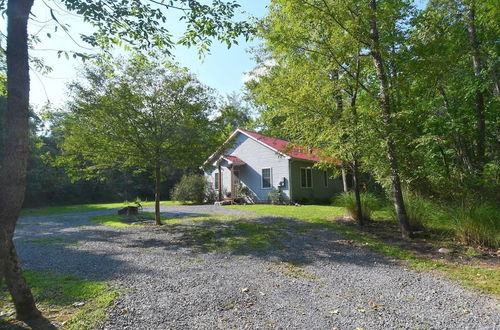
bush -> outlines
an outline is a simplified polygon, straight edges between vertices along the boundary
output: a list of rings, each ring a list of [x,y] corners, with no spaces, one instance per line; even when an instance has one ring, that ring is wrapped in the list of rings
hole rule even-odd
[[[208,183],[206,179],[203,175],[186,175],[181,178],[179,183],[172,188],[171,196],[172,200],[176,201],[185,202],[191,201],[197,204],[201,204],[204,202],[210,202],[214,199],[215,193]]]
[[[243,184],[239,184],[236,188],[235,195],[234,193],[234,198],[235,202],[240,203],[252,203],[254,202],[251,190],[246,186]]]
[[[278,189],[274,189],[268,193],[268,197],[272,204],[275,205],[280,205],[284,204],[284,198],[281,192],[282,191],[276,190]]]
[[[361,200],[362,212],[364,220],[371,220],[372,213],[377,209],[381,207],[381,202],[379,198],[374,194],[369,192],[364,192],[360,194],[361,196]],[[338,196],[333,199],[333,204],[338,205],[345,207],[347,212],[349,216],[355,220],[357,220],[356,207],[356,200],[354,192],[350,191],[351,192],[345,192]]]
[[[464,206],[456,208],[450,212],[450,215],[455,227],[455,233],[458,239],[464,244],[477,245],[496,249],[500,248],[500,209],[493,205],[484,203],[471,206]]]

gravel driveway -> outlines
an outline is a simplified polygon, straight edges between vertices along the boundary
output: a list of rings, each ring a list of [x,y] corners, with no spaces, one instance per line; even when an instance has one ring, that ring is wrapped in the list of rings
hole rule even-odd
[[[500,329],[499,303],[497,299],[465,289],[455,283],[429,273],[415,273],[398,263],[344,239],[341,235],[323,228],[288,219],[260,217],[240,211],[211,206],[174,206],[161,208],[165,216],[187,219],[202,216],[217,219],[224,215],[242,218],[223,221],[187,221],[174,226],[130,228],[119,228],[97,225],[89,221],[90,216],[112,211],[103,211],[64,215],[22,218],[16,233],[16,244],[24,267],[34,269],[48,269],[63,273],[74,273],[87,277],[113,281],[124,289],[106,324],[105,329],[325,329]],[[32,242],[43,237],[56,238],[68,244],[41,245]]]

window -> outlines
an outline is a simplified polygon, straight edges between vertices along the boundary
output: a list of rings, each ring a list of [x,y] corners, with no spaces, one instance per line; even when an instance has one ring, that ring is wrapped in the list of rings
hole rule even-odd
[[[214,188],[215,190],[219,190],[219,174],[217,171],[214,176]]]
[[[324,176],[324,187],[326,187],[327,189],[328,185],[328,175],[327,171],[325,171],[323,172]]]
[[[271,188],[272,186],[272,175],[271,168],[265,168],[263,169],[262,170],[262,188]]]
[[[302,168],[300,169],[301,183],[301,187],[304,188],[312,188],[312,169],[310,168]]]

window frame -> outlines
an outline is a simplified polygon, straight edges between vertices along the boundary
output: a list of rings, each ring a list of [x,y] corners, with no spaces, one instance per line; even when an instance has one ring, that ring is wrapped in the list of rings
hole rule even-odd
[[[313,187],[313,175],[312,168],[310,167],[300,167],[300,178],[301,188],[308,189],[312,189]],[[305,176],[306,186],[303,185],[302,170],[305,170]],[[311,172],[310,173],[310,179],[309,186],[307,186],[307,171]]]
[[[261,168],[261,189],[272,189],[273,187],[273,172],[271,167],[264,167],[266,168]],[[269,187],[264,187],[264,176],[263,171],[265,170],[269,170]]]
[[[220,174],[219,172],[215,172],[214,175],[214,187],[215,191],[219,191],[219,178],[218,178]]]

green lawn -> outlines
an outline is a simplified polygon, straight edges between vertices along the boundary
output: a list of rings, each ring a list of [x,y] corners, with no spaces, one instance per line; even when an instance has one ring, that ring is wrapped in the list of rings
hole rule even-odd
[[[260,205],[232,205],[225,208],[237,209],[263,215],[287,217],[301,220],[305,222],[322,226],[343,234],[348,238],[364,245],[376,251],[394,258],[407,261],[412,268],[417,271],[423,271],[436,270],[441,271],[450,278],[458,281],[468,287],[481,290],[496,295],[500,295],[500,272],[497,268],[493,269],[483,266],[473,266],[456,263],[445,262],[422,257],[417,255],[411,251],[381,240],[374,235],[366,231],[362,231],[355,226],[346,225],[336,221],[334,219],[345,214],[344,208],[336,206],[326,206],[306,205],[298,207],[292,206]],[[386,222],[389,218],[389,212],[386,210],[375,212],[375,219],[381,218]]]
[[[240,210],[248,211],[259,214],[283,217],[294,218],[311,221],[320,220],[332,220],[345,214],[345,209],[342,207],[323,205],[305,205],[298,207],[293,206],[273,205],[235,205],[231,206],[225,206],[225,208],[242,209]]]
[[[138,216],[127,216],[115,214],[109,214],[97,216],[92,216],[91,221],[107,226],[116,227],[135,227],[142,226],[139,224],[133,224],[129,223],[142,220],[145,218],[153,220],[155,219],[155,214],[150,212],[139,212]],[[159,216],[162,221],[168,220],[165,216]]]
[[[68,205],[58,206],[53,206],[38,208],[26,208],[21,211],[21,216],[44,216],[58,214],[73,213],[93,211],[113,209],[121,208],[128,205],[135,205],[132,203],[128,203],[120,202],[118,203],[87,204]],[[162,201],[161,204],[162,206],[173,205],[181,205],[181,202],[166,201]],[[142,202],[142,206],[154,206],[154,201],[150,202]]]
[[[52,272],[27,270],[24,274],[37,302],[37,307],[42,311],[43,315],[63,329],[92,329],[99,328],[107,316],[106,309],[111,305],[119,293],[108,284],[103,282],[93,281],[83,279],[75,275],[59,275]],[[13,312],[14,308],[13,304],[5,286],[0,287],[0,314],[7,315],[5,318],[0,318],[0,329],[4,323],[15,325],[16,323]]]

